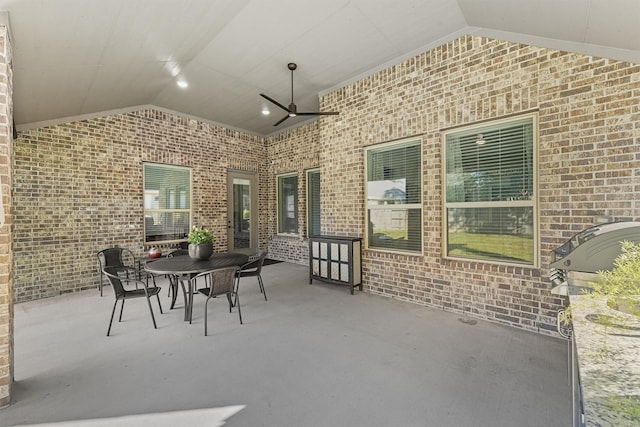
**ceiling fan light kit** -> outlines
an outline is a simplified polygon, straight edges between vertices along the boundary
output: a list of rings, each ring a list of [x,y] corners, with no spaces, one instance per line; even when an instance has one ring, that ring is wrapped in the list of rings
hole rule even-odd
[[[278,126],[287,119],[291,117],[303,116],[322,115],[338,115],[340,112],[298,112],[297,107],[294,101],[293,90],[293,73],[297,68],[297,64],[293,63],[289,63],[287,66],[291,73],[291,102],[287,108],[282,104],[277,101],[266,95],[261,93],[260,96],[287,112],[287,115],[286,115],[272,126]]]

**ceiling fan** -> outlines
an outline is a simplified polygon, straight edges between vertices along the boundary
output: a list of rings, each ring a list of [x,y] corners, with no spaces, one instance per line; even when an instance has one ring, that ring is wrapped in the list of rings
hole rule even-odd
[[[261,96],[279,107],[287,112],[287,115],[273,125],[273,126],[277,126],[283,122],[287,119],[291,117],[301,116],[322,115],[338,115],[340,112],[298,112],[297,107],[293,99],[293,73],[297,68],[297,64],[293,63],[289,63],[287,66],[291,73],[291,102],[288,107],[286,107],[273,99],[266,95],[261,93],[260,96]]]

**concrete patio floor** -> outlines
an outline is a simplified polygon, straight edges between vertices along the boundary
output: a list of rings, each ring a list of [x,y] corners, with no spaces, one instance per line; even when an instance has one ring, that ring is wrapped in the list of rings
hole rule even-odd
[[[101,299],[95,290],[15,305],[15,367],[14,404],[0,411],[0,426],[42,424],[60,426],[434,426],[537,426],[571,426],[571,393],[567,378],[567,343],[562,340],[416,305],[360,292],[352,297],[345,287],[319,283],[308,285],[307,267],[286,263],[264,266],[263,275],[269,300],[264,302],[254,278],[242,279],[240,294],[244,325],[239,324],[236,309],[229,315],[225,300],[212,300],[209,305],[209,336],[203,336],[204,297],[196,297],[193,325],[183,321],[182,297],[171,311],[164,282],[162,295],[163,315],[153,303],[159,328],[154,331],[144,298],[126,303],[122,323],[114,323],[111,337],[105,337],[113,298],[110,288]]]

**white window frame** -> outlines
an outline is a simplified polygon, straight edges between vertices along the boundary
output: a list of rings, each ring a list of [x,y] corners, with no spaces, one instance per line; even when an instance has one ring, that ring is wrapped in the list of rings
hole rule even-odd
[[[369,250],[375,251],[399,253],[411,255],[422,255],[424,250],[424,219],[423,198],[424,184],[423,171],[422,148],[422,139],[413,137],[391,142],[383,143],[371,146],[365,148],[364,156],[365,170],[364,178],[365,200],[365,247]],[[398,205],[390,205],[368,206],[369,194],[369,183],[368,179],[369,173],[369,168],[368,153],[371,151],[390,151],[396,148],[405,147],[409,145],[419,146],[420,158],[417,163],[419,166],[419,175],[420,195],[419,202],[415,203]],[[416,251],[405,249],[377,246],[373,245],[369,237],[371,232],[369,221],[369,210],[397,210],[399,205],[407,211],[415,209],[419,209],[419,229],[420,249]]]
[[[299,236],[300,232],[300,219],[298,205],[297,205],[300,186],[300,180],[297,172],[290,172],[276,175],[276,199],[277,203],[276,212],[277,221],[276,223],[278,235],[293,236]],[[295,177],[297,180],[297,184],[296,193],[293,201],[287,201],[287,205],[293,202],[293,208],[295,212],[296,222],[296,232],[292,232],[282,231],[281,226],[281,221],[283,213],[281,211],[282,201],[280,191],[280,180],[291,177]]]
[[[534,112],[520,115],[447,130],[442,132],[442,257],[446,259],[463,260],[468,261],[536,268],[539,267],[539,247],[538,180],[539,174],[537,157],[538,149],[538,114]],[[508,127],[515,122],[530,119],[532,123],[532,148],[533,194],[529,200],[494,201],[476,202],[447,202],[447,136],[454,134],[464,134],[473,133],[481,135],[483,128],[501,126]],[[448,254],[448,210],[452,208],[500,208],[502,207],[528,207],[532,208],[533,223],[532,240],[533,238],[532,263],[520,262],[489,258],[457,256]]]

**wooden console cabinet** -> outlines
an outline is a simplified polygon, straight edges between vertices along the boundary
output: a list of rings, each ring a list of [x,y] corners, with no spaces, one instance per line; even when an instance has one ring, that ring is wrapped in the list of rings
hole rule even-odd
[[[362,264],[361,260],[362,242],[362,238],[331,236],[315,236],[309,238],[309,284],[315,279],[325,282],[350,286],[350,293],[354,295],[354,288],[357,287],[362,291]]]

